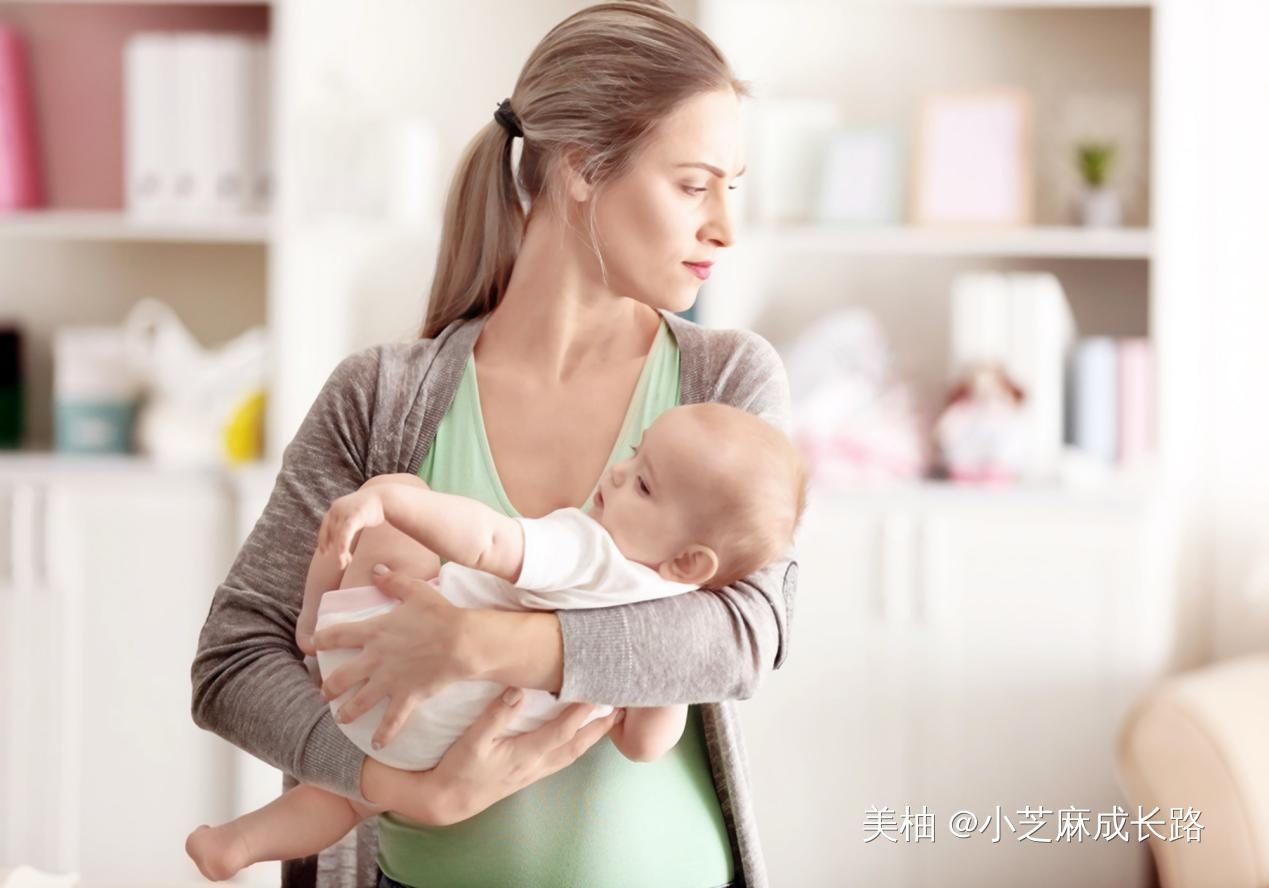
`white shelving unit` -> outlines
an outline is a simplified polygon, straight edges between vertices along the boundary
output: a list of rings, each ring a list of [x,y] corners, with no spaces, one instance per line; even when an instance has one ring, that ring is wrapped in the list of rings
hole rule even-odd
[[[1145,848],[1028,847],[953,840],[947,833],[949,815],[964,808],[981,817],[999,803],[1012,814],[1024,805],[1109,807],[1121,800],[1113,771],[1114,737],[1125,710],[1168,665],[1173,585],[1158,553],[1167,511],[1163,464],[1133,478],[1113,473],[1104,483],[981,489],[927,481],[839,491],[814,490],[799,540],[801,569],[791,664],[743,708],[758,810],[765,813],[763,840],[775,880],[792,884],[1146,885],[1149,865]],[[781,347],[832,310],[853,305],[868,309],[883,327],[898,367],[927,408],[946,395],[947,306],[953,277],[967,270],[1051,270],[1064,285],[1082,334],[1150,335],[1155,321],[1151,126],[1154,104],[1153,3],[908,0],[840,3],[702,0],[700,20],[756,92],[756,102],[809,99],[836,103],[846,124],[891,128],[915,144],[916,110],[927,93],[1004,85],[1025,89],[1033,100],[1037,222],[1027,228],[964,230],[926,227],[836,228],[812,223],[740,224],[736,243],[701,296],[703,322],[754,328]],[[1136,112],[1138,141],[1127,144],[1129,227],[1101,231],[1072,227],[1064,207],[1074,179],[1066,141],[1076,135],[1067,112],[1089,97],[1110,96]],[[866,808],[928,805],[936,817],[936,841],[927,847],[861,841]],[[799,735],[797,763],[787,759],[791,733]],[[825,707],[814,720],[806,716],[808,699]]]

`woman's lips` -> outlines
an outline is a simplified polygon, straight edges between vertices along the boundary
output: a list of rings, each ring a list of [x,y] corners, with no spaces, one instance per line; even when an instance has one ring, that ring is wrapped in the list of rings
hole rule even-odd
[[[684,264],[701,280],[707,280],[710,275],[710,265],[697,264],[685,262]]]
[[[602,508],[603,504],[603,498],[602,491],[597,490],[595,494],[594,500],[595,504]]]

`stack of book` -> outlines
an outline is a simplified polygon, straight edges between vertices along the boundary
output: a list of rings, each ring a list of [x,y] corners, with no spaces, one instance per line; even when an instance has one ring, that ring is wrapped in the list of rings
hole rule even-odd
[[[129,212],[148,217],[170,216],[184,219],[260,213],[268,210],[271,185],[269,138],[270,65],[268,43],[261,37],[197,32],[144,32],[133,35],[125,47],[124,80],[125,124],[125,201]]]
[[[1005,273],[976,272],[959,275],[953,283],[952,298],[950,368],[952,380],[959,380],[968,368],[984,365],[999,367],[1025,395],[1022,406],[1026,430],[1021,471],[1023,479],[1035,481],[1052,480],[1058,473],[1063,443],[1064,368],[1069,348],[1074,336],[1074,321],[1064,292],[1056,277],[1047,273]]]
[[[1107,465],[1133,466],[1155,450],[1155,424],[1154,420],[1155,386],[1154,356],[1151,343],[1143,338],[1090,337],[1078,341],[1073,349],[1069,372],[1068,439],[1070,444]]]
[[[1065,449],[1071,447],[1107,466],[1131,466],[1155,451],[1155,374],[1152,344],[1145,338],[1077,337],[1070,306],[1057,279],[1049,273],[1009,273],[973,272],[956,277],[952,290],[950,369],[954,381],[969,367],[987,365],[999,367],[1023,393],[1022,411],[1026,428],[1024,479],[1036,482],[1060,477]]]

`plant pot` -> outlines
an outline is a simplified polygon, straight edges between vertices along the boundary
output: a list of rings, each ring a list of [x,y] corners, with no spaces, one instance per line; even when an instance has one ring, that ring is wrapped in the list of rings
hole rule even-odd
[[[1080,203],[1080,213],[1083,226],[1097,228],[1108,228],[1119,227],[1122,222],[1122,206],[1119,194],[1110,187],[1087,188],[1082,195]]]

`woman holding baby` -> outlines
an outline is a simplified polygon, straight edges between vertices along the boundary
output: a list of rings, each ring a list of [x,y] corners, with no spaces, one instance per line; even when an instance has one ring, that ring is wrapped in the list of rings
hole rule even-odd
[[[432,490],[474,498],[510,516],[537,517],[567,506],[589,509],[597,483],[661,413],[677,405],[717,401],[787,424],[788,387],[775,351],[756,334],[702,329],[674,315],[692,305],[711,262],[734,240],[728,195],[742,169],[741,85],[710,40],[659,2],[614,2],[586,8],[555,27],[531,54],[512,93],[467,148],[449,192],[436,273],[419,341],[364,350],[336,367],[289,446],[268,505],[213,600],[193,667],[194,720],[299,780],[388,810],[321,858],[321,888],[365,886],[766,886],[734,701],[748,697],[784,657],[797,571],[792,553],[726,588],[607,608],[528,613],[453,607],[420,577],[394,571],[373,581],[403,604],[325,641],[364,652],[317,687],[295,642],[296,620],[318,529],[330,505],[378,474],[418,475]],[[361,685],[339,716],[350,721],[389,697],[384,738],[398,728],[409,704],[472,678],[547,691],[576,706],[538,730],[494,742],[512,707],[499,698],[428,773],[394,770],[359,751],[343,734],[325,702]],[[592,704],[635,707],[693,703],[681,741],[655,762],[631,763],[603,739],[620,711],[581,726]],[[370,579],[377,540],[364,531],[347,570]],[[319,885],[314,858],[284,867],[287,885]],[[518,166],[511,162],[515,139],[523,140]]]

